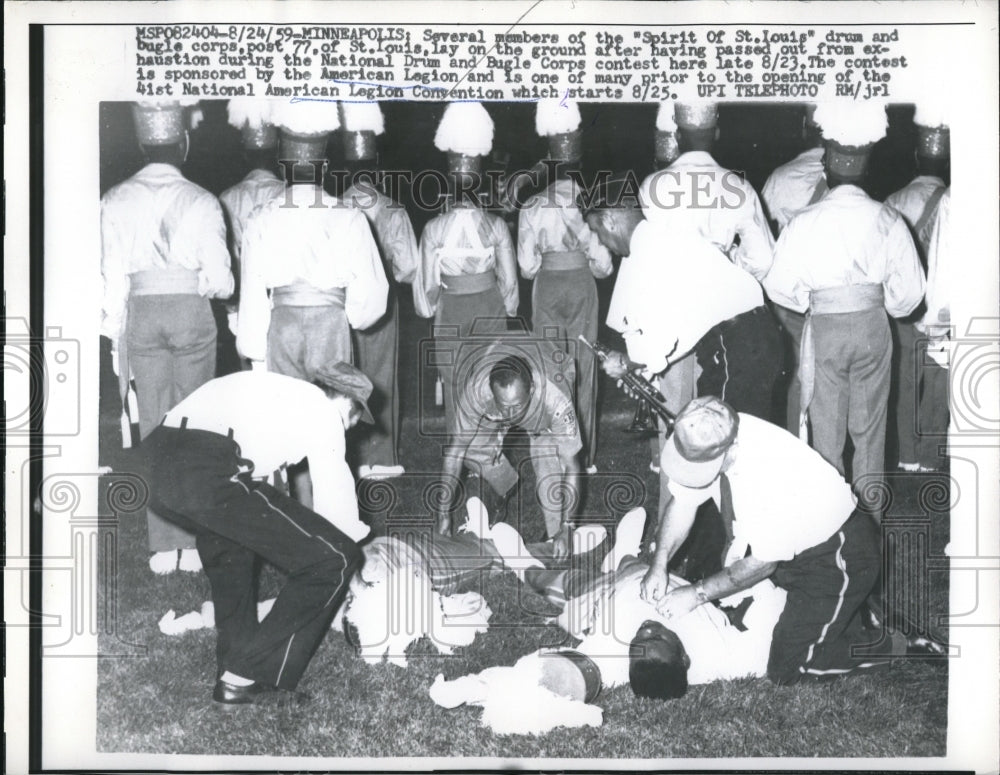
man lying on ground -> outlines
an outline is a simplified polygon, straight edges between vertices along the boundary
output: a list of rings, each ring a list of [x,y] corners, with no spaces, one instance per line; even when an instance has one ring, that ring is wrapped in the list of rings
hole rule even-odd
[[[553,675],[571,670],[544,664],[552,660],[567,660],[582,668],[583,680],[575,683],[586,686],[592,670],[597,669],[600,686],[611,688],[629,683],[636,695],[666,699],[683,696],[689,684],[765,675],[772,631],[783,609],[785,593],[766,580],[752,588],[753,599],[739,628],[716,606],[704,606],[668,622],[651,603],[642,599],[640,585],[649,567],[636,558],[646,516],[644,510],[636,509],[624,516],[617,529],[615,546],[605,555],[599,546],[569,570],[536,567],[523,572],[525,582],[553,603],[565,603],[557,623],[571,635],[583,639],[571,655],[543,649],[521,658],[513,667],[492,667],[478,674],[447,681],[440,675],[431,688],[431,696],[440,706],[455,707],[464,703],[489,704],[494,693],[512,685],[523,685],[535,680],[551,687]],[[683,579],[670,577],[671,589],[687,585]],[[573,681],[563,681],[564,687],[572,687]]]

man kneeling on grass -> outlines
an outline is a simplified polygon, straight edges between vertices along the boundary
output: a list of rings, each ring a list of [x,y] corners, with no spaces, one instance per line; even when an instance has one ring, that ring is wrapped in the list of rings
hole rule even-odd
[[[787,591],[787,603],[774,629],[766,675],[777,684],[793,684],[805,679],[829,678],[888,666],[890,653],[874,657],[875,649],[861,648],[872,639],[865,632],[859,610],[876,582],[880,564],[880,537],[874,519],[857,509],[850,485],[819,454],[784,429],[735,410],[715,397],[693,399],[676,417],[673,434],[666,442],[660,462],[673,498],[663,509],[653,562],[641,583],[642,594],[670,622],[707,608],[706,604],[768,579]],[[699,505],[713,498],[737,545],[745,548],[735,563],[693,585],[672,586],[667,577],[667,563],[689,534]],[[905,653],[905,643],[888,644],[893,657]]]
[[[318,371],[315,384],[275,373],[241,372],[210,381],[177,405],[142,443],[150,484],[150,502],[159,514],[197,535],[197,548],[211,585],[217,631],[218,674],[212,700],[226,707],[250,704],[271,689],[294,690],[346,593],[349,581],[363,558],[357,544],[370,530],[359,520],[354,480],[344,459],[345,431],[361,420],[373,422],[366,403],[373,387],[367,377],[349,364],[337,362]],[[324,475],[314,477],[314,510],[308,509],[267,483],[268,477],[282,467],[305,460]],[[287,572],[287,580],[270,612],[257,623],[256,574],[260,558]]]

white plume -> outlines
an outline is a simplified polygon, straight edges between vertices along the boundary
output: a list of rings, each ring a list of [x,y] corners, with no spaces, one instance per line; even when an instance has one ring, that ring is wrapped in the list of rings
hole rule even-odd
[[[656,129],[661,131],[670,132],[676,132],[677,125],[675,120],[674,103],[671,101],[666,101],[659,104],[656,120]]]
[[[237,129],[243,130],[244,126],[248,126],[252,129],[259,129],[264,125],[273,123],[272,118],[275,102],[264,99],[243,97],[230,99],[227,105],[228,123]]]
[[[471,156],[485,156],[492,148],[494,128],[493,122],[485,108],[478,102],[459,102],[448,105],[436,132],[434,142],[438,150],[451,151]]]
[[[872,144],[883,138],[886,132],[888,121],[884,103],[870,100],[858,102],[850,101],[827,102],[819,103],[813,120],[822,128],[823,137],[846,146],[862,146]]]
[[[932,100],[922,101],[917,103],[914,118],[914,123],[925,127],[934,128],[948,125],[950,111],[945,101],[933,99]]]
[[[539,100],[536,109],[536,131],[538,135],[543,136],[568,133],[578,129],[581,121],[578,105],[575,101],[552,98]]]
[[[343,126],[347,132],[372,131],[378,136],[384,133],[384,118],[379,104],[375,102],[341,102],[343,113]]]
[[[340,127],[339,111],[336,101],[293,99],[277,102],[274,107],[273,120],[275,124],[292,133],[303,135],[318,135],[334,131]]]

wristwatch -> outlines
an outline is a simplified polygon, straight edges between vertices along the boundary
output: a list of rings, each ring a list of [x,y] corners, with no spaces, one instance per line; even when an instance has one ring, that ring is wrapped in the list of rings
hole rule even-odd
[[[703,581],[698,581],[694,588],[697,600],[699,605],[709,602],[708,596],[705,590]]]

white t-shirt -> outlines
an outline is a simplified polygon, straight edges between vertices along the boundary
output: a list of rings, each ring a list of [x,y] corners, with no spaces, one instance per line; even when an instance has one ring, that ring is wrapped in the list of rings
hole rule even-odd
[[[753,557],[766,562],[789,561],[803,551],[821,543],[836,533],[855,509],[856,499],[845,479],[812,448],[784,429],[745,413],[740,413],[734,463],[725,473],[731,485],[733,512],[734,547],[749,545]],[[685,487],[673,481],[668,484],[675,499],[695,508],[710,498],[720,505],[720,481],[717,477],[708,487],[697,489]]]
[[[632,360],[646,365],[649,371],[656,373],[666,368],[666,357],[677,344],[669,360],[675,362],[691,351],[702,337],[715,325],[762,305],[764,301],[762,287],[748,272],[730,262],[720,250],[705,238],[688,229],[672,229],[663,224],[647,220],[639,223],[631,236],[629,255],[622,260],[609,307],[607,322],[609,327],[622,333]]]
[[[210,431],[225,436],[232,429],[233,439],[239,446],[241,456],[254,463],[253,477],[266,477],[283,466],[307,459],[312,473],[314,510],[355,541],[361,541],[371,529],[359,520],[354,478],[345,460],[345,432],[343,420],[322,389],[306,381],[270,372],[242,371],[210,381],[193,392],[166,415],[165,425],[180,428],[182,418],[187,418],[186,428]]]

